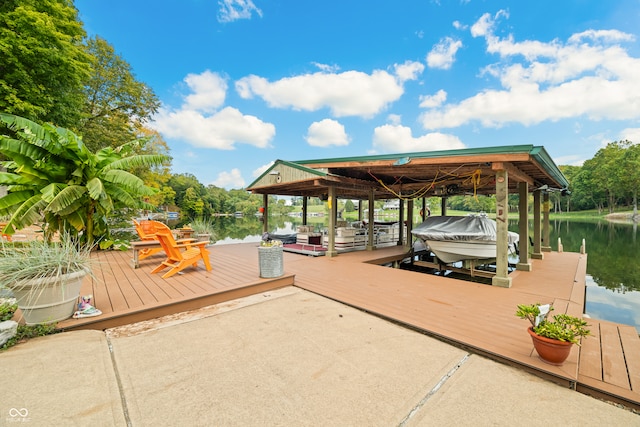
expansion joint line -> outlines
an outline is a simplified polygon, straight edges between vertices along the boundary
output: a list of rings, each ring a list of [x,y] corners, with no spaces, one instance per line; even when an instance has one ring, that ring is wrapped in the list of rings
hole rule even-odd
[[[440,380],[420,401],[399,424],[398,427],[402,427],[406,425],[409,421],[426,403],[432,396],[436,394],[439,390],[455,373],[469,358],[472,355],[468,352],[452,369],[443,376]]]
[[[109,336],[106,333],[106,338],[111,359],[121,400],[123,410],[123,414],[127,427],[132,427],[132,423],[129,415],[128,408],[121,379],[115,357],[112,344]]]

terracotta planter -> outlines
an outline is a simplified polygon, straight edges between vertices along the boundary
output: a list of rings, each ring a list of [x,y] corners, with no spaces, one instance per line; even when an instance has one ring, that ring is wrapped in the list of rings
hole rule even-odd
[[[540,336],[533,331],[533,327],[529,327],[528,332],[531,336],[534,347],[539,356],[540,360],[549,364],[558,366],[562,365],[569,355],[573,344],[574,343],[561,341]]]
[[[31,325],[61,321],[71,317],[75,310],[82,282],[88,272],[80,271],[53,278],[37,279],[23,284],[16,288],[11,289],[16,299],[26,324]]]

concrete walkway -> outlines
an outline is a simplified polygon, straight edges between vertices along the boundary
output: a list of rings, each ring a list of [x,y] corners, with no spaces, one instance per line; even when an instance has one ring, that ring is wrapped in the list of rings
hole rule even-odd
[[[37,426],[308,426],[563,425],[599,426],[606,425],[640,426],[640,415],[561,387],[521,371],[491,361],[365,313],[305,291],[291,287],[195,311],[106,331],[76,331],[35,339],[0,354],[2,385],[0,392],[0,426],[30,425]]]

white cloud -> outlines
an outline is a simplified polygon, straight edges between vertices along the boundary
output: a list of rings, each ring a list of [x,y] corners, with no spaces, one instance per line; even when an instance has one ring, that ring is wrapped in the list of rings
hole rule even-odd
[[[285,78],[271,83],[266,79],[255,75],[251,75],[238,80],[235,86],[238,93],[241,97],[247,99],[257,96],[263,99],[273,108],[290,108],[295,110],[312,111],[328,108],[335,117],[354,116],[371,117],[385,109],[389,104],[399,99],[405,90],[394,76],[385,71],[377,70],[371,74],[355,71],[349,71],[341,73],[314,73]]]
[[[256,178],[260,176],[276,162],[272,161],[268,163],[257,168],[253,170],[252,175],[253,178]]]
[[[584,40],[589,40],[596,41],[601,40],[607,43],[623,42],[624,41],[630,42],[635,40],[635,36],[616,30],[588,30],[583,32],[572,35],[569,39],[569,42],[574,43],[579,43]]]
[[[619,140],[627,140],[632,142],[635,144],[640,144],[640,128],[627,128],[622,130],[619,134]]]
[[[254,116],[244,115],[236,109],[231,107],[227,107],[212,115],[206,116],[194,110],[185,110],[173,111],[161,109],[150,125],[167,138],[182,139],[194,146],[227,150],[235,149],[235,143],[243,143],[266,149],[275,134],[275,128],[273,124],[263,122]]]
[[[242,114],[239,110],[229,107],[218,110],[224,103],[226,95],[227,84],[226,79],[208,70],[200,74],[189,74],[184,80],[192,93],[184,97],[184,101],[179,109],[174,109],[169,106],[163,106],[154,117],[150,126],[167,138],[180,139],[192,146],[228,150],[234,149],[235,143],[243,143],[266,149],[275,135],[275,126],[270,123],[266,123],[254,116]]]
[[[211,183],[220,188],[224,188],[228,190],[233,189],[240,189],[245,187],[245,182],[243,178],[239,169],[235,168],[230,171],[224,171],[218,174],[218,177]]]
[[[427,64],[430,68],[445,69],[451,68],[457,52],[462,46],[462,42],[459,40],[455,40],[450,37],[446,37],[433,47],[433,48],[427,55],[426,60]]]
[[[592,120],[620,120],[640,118],[640,79],[637,79],[635,70],[640,69],[640,59],[631,57],[620,45],[608,43],[612,41],[629,40],[631,36],[615,31],[589,31],[574,35],[566,43],[556,40],[545,43],[537,41],[514,42],[512,35],[502,39],[493,35],[494,20],[486,14],[472,27],[472,34],[486,36],[487,52],[497,54],[500,60],[483,71],[499,80],[502,89],[485,90],[458,103],[443,105],[423,113],[421,120],[425,129],[453,128],[477,121],[485,126],[498,127],[508,123],[531,125],[546,121],[555,121],[568,118],[587,117]],[[596,40],[591,44],[582,41],[586,40]],[[501,10],[496,16],[503,14]]]
[[[402,64],[394,64],[395,73],[401,83],[410,80],[416,80],[419,74],[423,72],[425,67],[422,63],[413,61],[406,61]]]
[[[312,123],[309,127],[305,139],[309,145],[319,147],[342,146],[349,145],[350,139],[346,133],[343,125],[337,121],[329,119],[325,119],[318,122]]]
[[[457,20],[452,23],[452,25],[453,27],[458,30],[465,30],[469,27],[468,26],[461,23],[461,22]]]
[[[241,19],[251,19],[253,13],[255,12],[258,16],[262,17],[262,11],[256,7],[252,0],[219,0],[218,4],[220,7],[218,14],[218,22],[232,22]]]
[[[508,12],[504,10],[499,10],[493,18],[489,13],[483,14],[478,20],[477,22],[472,25],[470,31],[473,37],[483,37],[488,34],[492,34],[498,18],[503,17],[508,18]]]
[[[225,100],[227,87],[226,79],[222,78],[219,74],[207,70],[200,74],[190,74],[186,76],[184,80],[193,93],[189,95],[185,98],[184,109],[201,111],[206,112],[211,112],[223,105]]]
[[[337,65],[322,64],[322,63],[313,62],[312,64],[318,68],[320,70],[324,72],[330,73],[339,71],[340,67]]]
[[[457,136],[437,132],[428,134],[418,137],[413,137],[411,129],[407,127],[398,125],[384,125],[374,129],[373,144],[373,150],[376,152],[395,152],[399,153],[406,152],[416,152],[455,149],[466,148]]]
[[[423,108],[432,108],[437,107],[441,105],[445,102],[447,97],[447,93],[443,90],[439,90],[436,94],[429,96],[420,96],[420,102],[419,106]]]
[[[397,125],[401,124],[401,116],[397,114],[389,114],[387,118],[388,123],[393,125]]]

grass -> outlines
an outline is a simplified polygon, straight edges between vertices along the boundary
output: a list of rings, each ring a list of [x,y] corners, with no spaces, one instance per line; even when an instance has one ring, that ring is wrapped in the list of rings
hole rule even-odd
[[[25,342],[29,339],[54,334],[60,332],[60,331],[56,329],[55,324],[42,324],[38,325],[34,325],[30,326],[26,325],[18,325],[17,334],[12,338],[7,341],[4,345],[0,346],[0,351],[4,351],[11,347],[15,346],[17,344]]]

